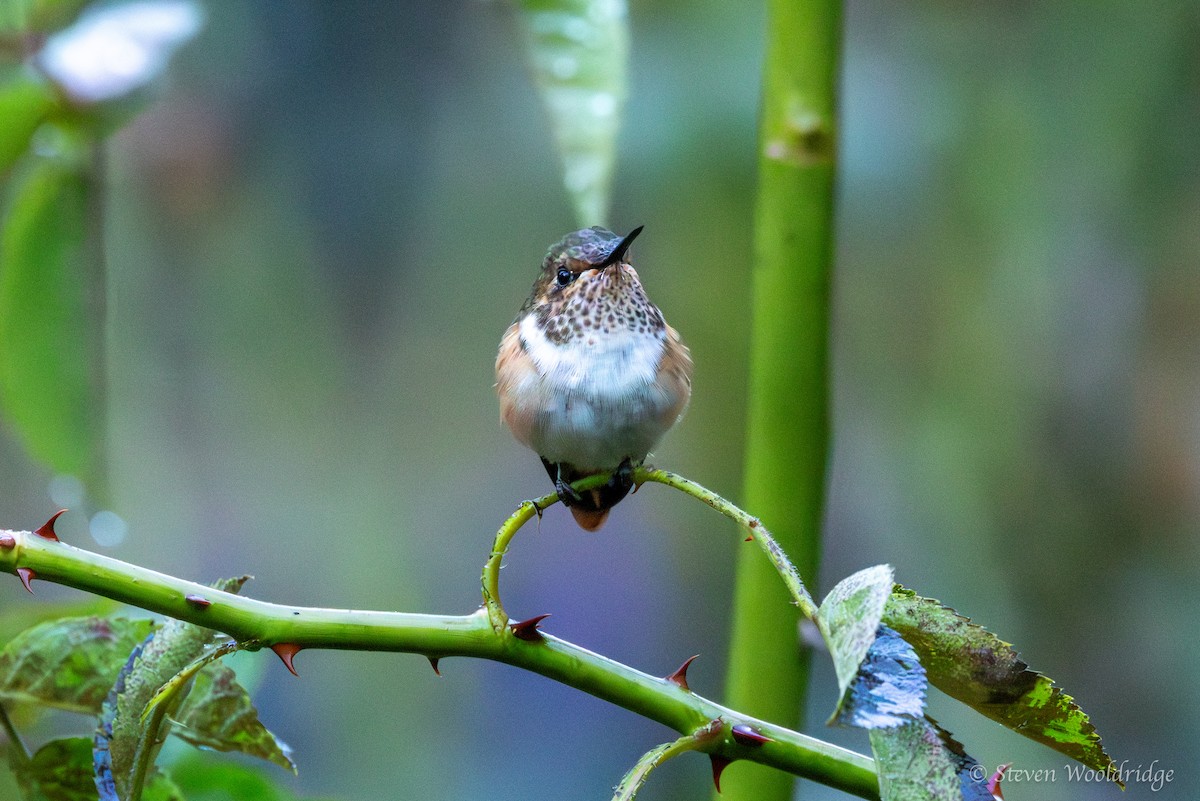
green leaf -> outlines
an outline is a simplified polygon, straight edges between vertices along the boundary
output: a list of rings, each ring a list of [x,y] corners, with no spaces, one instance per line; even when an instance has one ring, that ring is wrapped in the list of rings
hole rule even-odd
[[[921,718],[924,712],[927,688],[926,674],[911,646],[894,631],[880,624],[877,634],[848,689],[843,695],[833,721],[839,724],[867,729],[886,728],[903,725],[912,720]]]
[[[967,754],[962,747],[932,720],[921,717],[897,727],[872,729],[869,734],[879,778],[881,801],[993,801],[993,795],[987,790],[985,773],[979,763]]]
[[[89,184],[81,172],[57,162],[39,160],[17,190],[0,231],[0,410],[33,456],[60,472],[78,476],[96,486],[101,414],[99,388],[93,385],[94,338],[100,336],[98,307],[89,304],[85,254]]]
[[[92,742],[84,736],[50,741],[39,750],[28,763],[14,766],[14,774],[21,789],[23,801],[96,801],[98,794],[92,771]],[[183,801],[183,795],[164,775],[155,775],[143,795],[143,801]]]
[[[92,774],[91,747],[90,740],[84,736],[50,741],[40,748],[26,764],[12,766],[24,801],[95,801],[97,793]]]
[[[153,621],[119,618],[86,617],[52,620],[22,632],[0,652],[0,700],[7,702],[32,703],[87,714],[96,714],[128,654],[153,628]]]
[[[142,792],[141,801],[185,801],[185,797],[178,787],[167,774],[156,770],[150,778]]]
[[[190,691],[174,717],[177,724],[172,733],[195,746],[221,751],[236,751],[263,759],[295,773],[296,767],[291,757],[291,749],[261,723],[248,693],[237,681],[233,670],[224,665],[214,663],[207,666],[199,672]]]
[[[25,631],[37,625],[70,617],[107,617],[115,614],[120,605],[109,599],[96,596],[82,596],[77,600],[57,602],[41,602],[31,605],[14,605],[0,606],[0,643],[8,643]]]
[[[276,785],[272,778],[251,767],[212,758],[188,757],[174,764],[171,769],[172,778],[185,794],[189,801],[272,801],[297,801],[297,797],[290,792]]]
[[[0,120],[5,121],[0,127],[0,177],[4,176],[22,155],[28,151],[34,133],[55,106],[56,102],[50,88],[43,82],[26,77],[21,77],[0,87]]]
[[[605,223],[615,155],[615,144],[625,97],[628,54],[628,29],[626,0],[521,0],[518,7],[536,83],[548,114],[562,160],[564,184],[572,200],[580,226]]]
[[[826,596],[816,614],[815,621],[823,635],[831,654],[839,684],[839,691],[843,698],[859,671],[859,667],[875,639],[882,614],[894,582],[894,574],[891,566],[879,565],[856,572],[839,582]]]
[[[1095,770],[1107,772],[1119,785],[1117,769],[1084,711],[1046,676],[1029,669],[1010,644],[936,600],[924,598],[910,590],[897,586],[888,602],[882,621],[899,632],[913,647],[934,686],[990,718]]]

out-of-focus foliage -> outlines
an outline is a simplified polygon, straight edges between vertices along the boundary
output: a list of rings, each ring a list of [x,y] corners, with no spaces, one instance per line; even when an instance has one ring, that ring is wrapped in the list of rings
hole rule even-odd
[[[29,148],[33,134],[55,105],[50,88],[43,82],[20,77],[0,85],[0,118],[5,122],[0,128],[0,177],[5,177],[14,164]]]
[[[188,801],[295,801],[299,798],[294,794],[281,788],[258,772],[236,763],[218,761],[207,755],[198,755],[185,758],[172,766],[171,777]],[[305,795],[305,801],[317,801]]]
[[[106,498],[105,307],[103,176],[97,174],[103,137],[130,118],[146,99],[148,87],[161,73],[174,49],[197,33],[202,17],[191,0],[141,0],[93,6],[76,19],[83,4],[72,0],[7,0],[3,7],[0,60],[0,177],[9,177],[0,210],[0,413],[32,455],[60,473],[79,477],[98,500]]]
[[[100,368],[92,363],[102,349],[88,346],[101,331],[89,323],[88,292],[90,275],[86,259],[88,179],[77,166],[39,159],[15,186],[0,231],[0,400],[5,422],[17,431],[32,455],[62,472],[98,479],[93,467],[104,419],[96,407],[102,397],[92,378]]]
[[[73,737],[50,741],[37,750],[31,761],[14,769],[22,792],[22,798],[28,801],[96,801],[97,793],[92,774],[91,739],[86,737]],[[145,801],[184,801],[184,797],[170,780],[162,774],[153,774],[148,782],[142,797]]]
[[[1200,614],[1200,483],[1195,320],[1200,316],[1199,22],[1194,2],[882,3],[848,5],[834,326],[834,440],[825,575],[835,578],[886,561],[904,583],[981,617],[1080,698],[1120,758],[1184,769],[1200,736],[1200,701],[1162,679],[1200,680],[1191,647],[1179,638]],[[494,530],[520,499],[548,490],[543,470],[498,424],[490,369],[499,337],[526,293],[548,244],[576,225],[543,109],[526,73],[521,34],[505,4],[222,0],[209,6],[209,28],[176,58],[164,97],[111,140],[108,246],[112,501],[130,526],[120,557],[199,580],[241,569],[258,574],[254,594],[277,601],[462,612],[478,605],[477,576]],[[638,242],[639,273],[698,364],[693,404],[654,460],[728,494],[740,487],[749,234],[762,21],[757,5],[706,1],[631,4],[630,87],[613,186],[612,224],[648,226]],[[270,680],[254,698],[304,766],[296,792],[363,801],[408,792],[441,799],[581,797],[613,783],[664,731],[615,708],[506,668],[446,658],[439,680],[420,658],[314,652],[302,684]],[[584,537],[552,511],[512,547],[505,598],[515,615],[551,612],[562,635],[661,675],[695,652],[722,654],[733,542],[721,522],[660,488],[646,487],[615,510],[601,537]],[[1062,757],[971,715],[948,713],[932,709],[990,771],[998,762],[1059,769],[1059,780],[1033,788],[1047,801],[1092,799],[1097,785],[1062,778]],[[46,519],[48,474],[10,435],[0,438],[1,526]],[[704,759],[683,757],[657,769],[649,797],[690,798],[708,775]],[[836,677],[818,674],[811,719],[822,736]],[[718,694],[720,659],[701,659],[688,676],[701,693]],[[75,510],[59,521],[65,540],[96,547]],[[2,607],[34,609],[13,580],[0,583]],[[539,741],[537,770],[508,771],[532,737]],[[1191,799],[1178,772],[1155,799]],[[459,743],[453,772],[438,742]],[[832,732],[862,750],[861,732]],[[805,785],[808,799],[841,797]]]
[[[611,180],[616,160],[616,141],[627,91],[628,27],[626,0],[520,0],[516,3],[525,33],[529,63],[563,162],[563,185],[573,202],[579,227],[605,223],[610,201]]]

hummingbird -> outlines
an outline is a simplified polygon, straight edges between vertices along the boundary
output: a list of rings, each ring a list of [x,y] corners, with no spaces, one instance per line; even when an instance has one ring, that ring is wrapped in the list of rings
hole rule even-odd
[[[646,294],[638,274],[628,260],[630,245],[643,229],[641,225],[623,237],[601,226],[570,232],[548,250],[530,294],[502,338],[495,366],[501,417],[518,441],[537,452],[560,497],[582,529],[593,531],[601,526],[611,510],[633,487],[633,470],[684,413],[691,395],[692,362],[688,348]],[[601,473],[612,474],[606,485],[579,493],[570,484],[578,479]]]

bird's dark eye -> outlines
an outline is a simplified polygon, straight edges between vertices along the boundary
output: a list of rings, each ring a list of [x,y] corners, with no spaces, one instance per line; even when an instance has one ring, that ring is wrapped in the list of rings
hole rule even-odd
[[[573,279],[573,273],[569,270],[564,268],[558,270],[556,277],[557,284],[560,286],[567,286]]]

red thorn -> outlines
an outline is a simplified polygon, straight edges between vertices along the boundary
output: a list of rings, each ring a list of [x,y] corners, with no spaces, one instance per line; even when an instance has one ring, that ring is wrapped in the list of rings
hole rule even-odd
[[[185,601],[192,606],[199,609],[208,609],[212,604],[212,602],[202,596],[194,594],[189,594],[185,596]]]
[[[752,726],[741,724],[732,727],[731,732],[733,739],[739,744],[750,747],[760,747],[766,743],[774,741],[770,738],[762,734]]]
[[[301,646],[295,643],[278,643],[271,646],[271,648],[279,657],[285,666],[293,675],[298,677],[298,674],[294,667],[294,656],[301,650]]]
[[[720,779],[723,772],[732,760],[719,754],[709,754],[711,764],[713,781],[716,791],[720,794]]]
[[[30,582],[36,577],[36,573],[31,568],[20,567],[16,569],[16,573],[24,586],[32,595],[33,592]]]
[[[673,673],[665,677],[668,681],[676,684],[684,690],[690,692],[690,688],[687,681],[687,671],[690,665],[700,654],[697,654],[690,657]]]
[[[441,677],[442,675],[439,669],[439,665],[440,657],[427,657],[430,664],[433,670],[437,676]]]
[[[549,614],[543,614],[525,620],[510,624],[510,628],[514,636],[520,639],[528,641],[539,641],[543,638],[538,628],[541,621],[550,616]]]
[[[744,541],[746,542],[750,542],[754,540],[754,539],[753,535],[749,535],[745,537]]]
[[[987,791],[993,795],[993,797],[999,801],[1004,801],[1001,786],[1001,781],[1005,772],[1011,767],[1011,763],[1006,763],[998,766],[996,771],[990,778],[987,783]]]
[[[33,532],[42,537],[56,542],[60,541],[55,531],[54,525],[56,520],[68,510],[60,509],[49,518],[44,524]]]
[[[750,520],[748,526],[753,529],[756,528],[760,525],[760,521],[756,518]]]
[[[10,533],[7,533],[0,535],[0,549],[9,550],[16,547],[17,542],[15,536]]]

